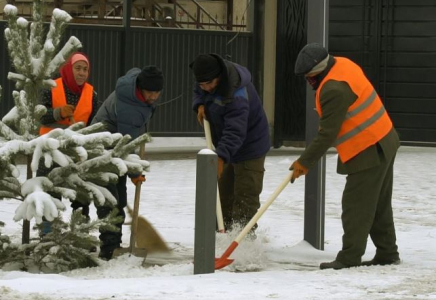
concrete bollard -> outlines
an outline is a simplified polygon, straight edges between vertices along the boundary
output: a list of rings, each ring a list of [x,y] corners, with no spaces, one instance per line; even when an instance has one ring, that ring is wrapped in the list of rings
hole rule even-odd
[[[214,273],[216,221],[216,206],[217,184],[217,157],[216,153],[208,149],[202,149],[197,155],[196,186],[195,224],[194,259],[194,274],[199,274]]]

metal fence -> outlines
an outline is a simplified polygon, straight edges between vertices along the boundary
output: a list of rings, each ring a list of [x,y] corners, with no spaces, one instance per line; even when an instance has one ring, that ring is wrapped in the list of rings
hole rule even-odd
[[[98,97],[104,99],[113,91],[117,78],[125,73],[126,69],[132,66],[142,67],[149,64],[157,65],[163,70],[165,83],[164,89],[155,114],[150,124],[149,129],[154,136],[202,136],[202,130],[196,122],[196,117],[191,108],[192,91],[194,80],[188,65],[198,53],[216,53],[247,67],[251,70],[255,69],[252,33],[161,28],[147,28],[133,27],[129,29],[129,46],[124,48],[126,32],[123,27],[113,26],[101,26],[72,24],[68,27],[64,36],[65,42],[70,35],[76,36],[83,44],[82,51],[89,55],[91,66],[90,82],[98,93]],[[0,38],[1,42],[0,51],[0,84],[3,88],[0,116],[4,116],[14,105],[12,97],[13,83],[7,80],[7,74],[11,69],[4,38],[4,29],[7,23],[0,20]],[[126,64],[125,57],[129,58]],[[124,55],[123,51],[129,52]]]
[[[361,66],[379,94],[399,134],[403,144],[436,144],[436,62],[435,58],[436,42],[434,29],[436,24],[436,6],[434,0],[409,1],[405,0],[329,0],[329,50],[333,55],[347,57],[353,60]],[[274,134],[274,145],[278,146],[288,141],[303,141],[305,132],[305,80],[292,74],[299,50],[306,44],[307,0],[278,1],[277,52],[276,94]]]

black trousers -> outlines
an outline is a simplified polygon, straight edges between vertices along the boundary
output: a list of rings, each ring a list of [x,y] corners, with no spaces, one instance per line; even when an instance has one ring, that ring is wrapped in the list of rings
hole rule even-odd
[[[101,252],[108,252],[112,251],[116,248],[120,247],[122,240],[122,226],[124,222],[125,218],[125,214],[124,209],[127,204],[127,190],[126,185],[127,175],[119,177],[117,184],[112,184],[106,187],[112,194],[117,200],[117,204],[115,207],[103,206],[96,206],[97,210],[97,214],[100,219],[107,217],[114,208],[118,208],[118,212],[117,216],[122,216],[122,221],[116,224],[115,225],[119,228],[119,232],[100,230],[100,236],[99,236],[101,243]]]

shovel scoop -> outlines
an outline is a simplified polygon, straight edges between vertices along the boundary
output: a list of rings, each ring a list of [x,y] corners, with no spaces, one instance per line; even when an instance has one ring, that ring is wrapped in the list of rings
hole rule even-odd
[[[291,179],[293,171],[291,171],[268,199],[265,203],[257,212],[248,223],[237,237],[235,238],[227,249],[220,258],[215,258],[215,270],[221,269],[231,264],[235,260],[229,258],[229,257],[237,247],[241,241],[247,234],[260,218],[267,209],[283,190],[287,186]]]

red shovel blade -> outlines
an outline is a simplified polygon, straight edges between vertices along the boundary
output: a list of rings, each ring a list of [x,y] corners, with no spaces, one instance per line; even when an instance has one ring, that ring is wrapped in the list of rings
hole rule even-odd
[[[215,261],[215,270],[221,269],[231,264],[234,260],[235,259],[224,258],[226,257],[222,257],[220,258],[216,258]]]
[[[231,264],[234,260],[235,259],[229,259],[229,257],[238,245],[238,242],[234,241],[231,244],[220,258],[215,258],[215,270],[217,270],[225,267]]]

